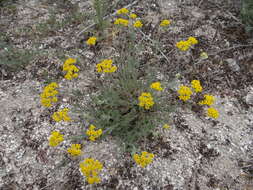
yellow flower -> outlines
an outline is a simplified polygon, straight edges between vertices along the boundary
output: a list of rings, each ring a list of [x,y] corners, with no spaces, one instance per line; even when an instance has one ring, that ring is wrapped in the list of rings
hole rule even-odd
[[[103,169],[103,165],[97,160],[95,160],[92,158],[88,158],[84,160],[84,161],[80,163],[80,167],[81,173],[85,176],[88,183],[91,184],[98,183],[100,182],[100,178],[98,176],[99,172]]]
[[[160,24],[161,27],[164,27],[170,25],[171,21],[169,20],[162,20]]]
[[[40,95],[41,100],[40,100],[42,105],[45,107],[51,107],[53,102],[57,102],[58,101],[57,97],[55,97],[58,93],[58,91],[54,88],[58,88],[59,87],[57,83],[53,82],[48,85],[44,87],[43,91]]]
[[[78,74],[76,73],[68,72],[64,77],[65,79],[70,80],[74,78],[77,78],[78,76]]]
[[[162,91],[164,89],[161,87],[161,83],[159,82],[155,82],[151,84],[150,87],[150,88],[154,89],[158,91]]]
[[[117,14],[120,14],[118,15],[123,14],[128,14],[129,12],[130,11],[126,8],[122,8],[122,9],[117,10]]]
[[[144,107],[144,109],[148,109],[147,110],[151,108],[154,104],[153,98],[151,94],[149,93],[143,92],[139,98],[138,97],[139,101],[139,104],[137,104],[141,107]]]
[[[68,115],[69,108],[68,110],[68,108],[64,108],[64,109],[57,111],[59,112],[54,112],[54,115],[53,113],[52,117],[56,122],[63,121],[71,121],[71,119]]]
[[[141,28],[143,25],[141,21],[139,20],[138,20],[132,25],[136,28]]]
[[[184,100],[182,101],[186,101],[189,100],[191,95],[192,95],[192,92],[190,88],[186,86],[180,86],[179,90],[177,91],[179,95],[179,99]]]
[[[100,183],[101,180],[100,179],[98,176],[95,176],[91,177],[87,177],[87,181],[89,184]]]
[[[50,138],[49,136],[49,145],[52,147],[58,146],[58,144],[62,142],[64,139],[62,133],[61,135],[58,131],[53,131],[51,134]]]
[[[205,99],[199,102],[199,105],[206,105],[211,106],[215,101],[215,97],[211,95],[206,94],[205,96],[204,94],[204,97]]]
[[[76,63],[76,59],[72,58],[68,58],[64,63],[63,68],[63,70],[66,70],[66,66],[67,67],[70,65],[74,65],[72,64]]]
[[[193,37],[189,37],[187,41],[181,41],[177,42],[176,47],[180,49],[182,51],[186,51],[193,45],[198,44],[198,43],[197,39]]]
[[[87,45],[95,45],[96,43],[97,38],[93,36],[89,38],[86,42]]]
[[[70,58],[68,59],[67,59],[63,65],[63,71],[67,71],[66,75],[64,77],[65,79],[70,80],[73,78],[77,78],[78,76],[79,69],[74,65],[72,64],[76,63],[76,59]]]
[[[164,124],[163,127],[165,129],[170,129],[171,128],[168,124]]]
[[[130,13],[130,18],[135,19],[137,18],[137,15],[133,13],[131,15]]]
[[[46,98],[41,98],[41,104],[45,107],[51,107],[52,106],[51,101],[50,99]]]
[[[199,80],[192,80],[191,84],[192,88],[196,91],[195,92],[199,93],[197,92],[202,92],[202,87]]]
[[[48,87],[52,88],[55,89],[53,88],[58,88],[60,86],[55,82],[53,82],[49,84]]]
[[[119,18],[117,19],[116,19],[114,23],[115,25],[119,25],[128,26],[129,22],[128,20],[120,18]]]
[[[89,136],[89,140],[94,141],[99,137],[101,136],[103,131],[101,130],[103,129],[95,130],[96,127],[94,125],[90,125],[89,129],[86,131],[86,135]]]
[[[70,148],[67,149],[68,153],[72,156],[78,156],[82,154],[81,148],[81,144],[72,144]]]
[[[58,100],[58,98],[56,97],[52,97],[51,101],[53,102],[57,102]]]
[[[98,72],[111,73],[116,71],[117,69],[117,67],[116,66],[112,66],[113,61],[110,59],[106,59],[104,60],[100,63],[96,65],[97,71]]]
[[[190,45],[193,45],[198,44],[198,40],[194,37],[189,37],[187,41],[187,43],[188,41]]]
[[[178,43],[177,41],[176,47],[182,51],[187,51],[190,47],[190,43],[186,41],[179,41]]]
[[[154,157],[154,154],[146,152],[147,151],[143,151],[141,155],[135,154],[134,154],[133,158],[137,164],[141,166],[143,168],[144,168],[152,162]]]
[[[208,116],[215,119],[219,117],[219,113],[215,108],[211,107],[207,109],[207,116]]]

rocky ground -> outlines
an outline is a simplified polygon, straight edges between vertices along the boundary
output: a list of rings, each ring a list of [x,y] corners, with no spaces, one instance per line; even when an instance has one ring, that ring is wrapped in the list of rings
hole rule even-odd
[[[20,1],[9,1],[0,8],[0,71],[1,76],[0,87],[0,188],[5,190],[24,189],[50,190],[55,189],[130,189],[137,190],[141,189],[188,190],[253,190],[253,184],[253,86],[253,40],[245,32],[239,16],[239,3],[235,0],[220,1],[216,0],[199,1],[195,0],[147,0],[133,1],[129,0],[113,1],[108,8],[108,16],[119,8],[132,4],[131,9],[139,15],[145,24],[142,30],[145,35],[139,34],[145,48],[140,61],[144,64],[157,65],[160,78],[168,82],[177,74],[181,74],[176,81],[177,85],[186,83],[193,79],[199,79],[206,90],[217,98],[215,107],[220,111],[220,117],[216,120],[209,119],[191,110],[179,109],[171,117],[174,123],[169,131],[157,127],[158,137],[151,137],[145,146],[147,150],[155,154],[154,162],[145,169],[137,168],[128,153],[123,153],[113,138],[107,138],[94,143],[84,140],[80,136],[88,125],[85,121],[81,120],[75,112],[71,113],[75,122],[67,123],[54,123],[50,117],[53,111],[66,106],[73,110],[76,103],[85,105],[91,91],[92,83],[95,74],[94,69],[98,54],[109,55],[117,52],[115,45],[110,39],[105,40],[94,49],[86,48],[85,43],[90,33],[95,33],[95,28],[91,27],[83,31],[93,23],[94,12],[91,1],[87,0],[32,0]],[[105,166],[101,174],[101,183],[94,186],[87,185],[79,170],[79,162],[90,156],[102,161]],[[50,110],[41,107],[39,96],[44,86],[53,80],[60,84],[60,103]],[[65,56],[77,57],[81,75],[76,82],[64,81],[61,69]],[[187,36],[194,36],[201,42],[188,54],[180,57],[174,44]],[[51,131],[56,129],[63,131],[66,139],[61,147],[56,149],[48,146],[48,137]],[[73,141],[84,144],[83,156],[75,159],[68,156],[64,151]],[[164,17],[173,20],[169,31],[158,35],[157,24]],[[162,45],[159,52],[154,53],[153,47],[147,36],[158,40]],[[12,47],[16,53],[22,50],[20,55],[21,61],[10,54],[6,54]],[[208,52],[209,59],[200,60],[199,56],[202,51]],[[13,65],[2,63],[7,60],[13,60]],[[27,58],[26,53],[32,51],[32,55]],[[22,60],[28,60],[21,65]],[[84,95],[79,97],[78,92]]]

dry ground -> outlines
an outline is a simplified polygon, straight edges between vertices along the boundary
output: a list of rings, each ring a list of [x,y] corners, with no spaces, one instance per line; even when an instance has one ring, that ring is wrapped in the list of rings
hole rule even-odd
[[[76,103],[85,104],[88,96],[93,92],[92,85],[94,66],[101,57],[117,54],[118,42],[110,38],[102,41],[93,49],[88,48],[84,42],[92,34],[96,34],[96,30],[93,26],[84,32],[80,32],[93,23],[94,12],[90,0],[36,0],[14,1],[0,8],[0,73],[1,77],[0,86],[0,189],[8,190],[21,189],[57,190],[68,189],[118,189],[210,190],[253,190],[253,185],[250,167],[244,168],[253,153],[253,52],[252,39],[245,32],[239,17],[239,2],[235,0],[203,0],[140,0],[130,8],[139,15],[145,24],[142,30],[146,36],[159,41],[161,50],[165,56],[158,51],[146,37],[139,33],[140,42],[145,46],[139,60],[144,66],[149,65],[157,69],[160,78],[167,84],[180,72],[180,77],[174,81],[177,85],[186,83],[193,79],[201,80],[203,87],[217,98],[216,106],[222,115],[217,121],[210,120],[194,111],[180,109],[170,117],[174,120],[171,130],[167,131],[158,128],[159,137],[150,137],[145,148],[156,155],[154,162],[144,170],[136,167],[129,154],[123,153],[111,137],[93,144],[80,138],[73,141],[84,144],[84,154],[82,158],[72,159],[60,149],[49,148],[47,139],[51,130],[55,129],[63,131],[67,139],[60,148],[65,148],[70,145],[72,137],[83,133],[88,124],[72,112],[75,122],[69,124],[52,122],[50,115],[59,108],[66,106],[73,108]],[[102,161],[105,167],[101,175],[102,182],[95,186],[88,186],[78,169],[78,163],[89,155]],[[42,88],[51,81],[56,81],[60,83],[61,104],[50,110],[41,107],[39,98]],[[62,79],[61,65],[67,56],[76,57],[81,71],[77,81],[71,82]],[[189,36],[196,36],[200,42],[188,55],[180,55],[175,47],[176,42]],[[108,7],[108,15],[117,9],[135,2],[130,0],[114,0]],[[157,29],[157,25],[164,17],[173,20],[169,31],[160,33]],[[198,62],[201,51],[209,53],[209,58]],[[3,56],[14,47],[14,54],[21,51],[16,58],[10,54]],[[11,59],[12,65],[2,64]]]

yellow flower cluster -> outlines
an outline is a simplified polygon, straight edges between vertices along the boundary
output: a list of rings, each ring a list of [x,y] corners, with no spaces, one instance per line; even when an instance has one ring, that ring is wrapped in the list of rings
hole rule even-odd
[[[76,63],[76,59],[70,58],[68,58],[65,62],[63,66],[63,71],[67,71],[66,75],[64,77],[65,79],[70,80],[73,78],[77,78],[78,77],[78,73],[76,73],[80,70],[74,65],[72,64]]]
[[[115,20],[114,23],[115,25],[119,25],[128,26],[129,22],[128,20],[120,18],[119,18]]]
[[[141,166],[143,168],[144,168],[153,161],[154,155],[154,154],[146,152],[147,151],[143,151],[141,155],[135,154],[134,154],[133,158],[137,164]]]
[[[80,165],[80,169],[82,173],[86,178],[86,179],[89,184],[100,183],[100,178],[98,177],[99,171],[103,169],[103,165],[97,160],[95,160],[92,158],[88,158],[81,162]]]
[[[122,8],[118,10],[117,9],[117,13],[118,15],[123,14],[128,14],[129,12],[130,11],[126,8]]]
[[[58,100],[56,96],[58,93],[58,91],[54,88],[58,88],[59,87],[57,83],[53,82],[51,83],[45,87],[44,87],[43,91],[40,95],[41,100],[41,104],[45,107],[51,107],[53,102],[57,102]]]
[[[68,115],[69,108],[68,110],[68,108],[64,108],[64,109],[57,111],[59,112],[54,112],[54,115],[53,113],[52,118],[55,119],[53,120],[57,122],[62,121],[71,121],[71,119]]]
[[[51,134],[51,136],[49,138],[49,144],[51,147],[55,147],[59,145],[58,144],[62,142],[64,139],[63,135],[61,134],[57,131],[53,131]]]
[[[189,100],[191,95],[192,95],[192,92],[190,88],[186,86],[180,86],[178,91],[177,91],[179,95],[179,99],[184,100],[182,101],[186,101]]]
[[[143,25],[141,21],[140,20],[136,20],[138,21],[134,22],[133,26],[136,28],[141,28]]]
[[[214,109],[216,108],[211,107],[207,109],[207,116],[208,116],[215,119],[219,117],[219,113],[218,110]]]
[[[190,45],[194,45],[198,44],[198,40],[194,37],[189,37],[188,40],[187,40]]]
[[[161,27],[164,27],[170,25],[171,21],[169,20],[165,20],[167,19],[163,20],[162,20],[160,24]]]
[[[133,13],[131,13],[129,17],[132,19],[136,19],[137,17],[137,15]]]
[[[89,38],[86,42],[87,45],[95,45],[96,43],[97,38],[93,36]]]
[[[177,91],[179,95],[179,99],[185,101],[189,100],[192,94],[193,93],[189,87],[185,86],[180,86],[179,90]],[[207,94],[205,94],[204,97],[204,99],[197,103],[200,105],[206,105],[210,106],[214,104],[215,100],[215,97],[211,95]],[[191,82],[191,86],[194,90],[197,93],[202,91],[203,90],[199,80],[192,80]],[[215,119],[219,117],[219,113],[215,108],[209,107],[207,110],[207,116],[211,117]]]
[[[211,106],[215,101],[215,97],[211,95],[206,94],[205,96],[204,94],[204,97],[205,99],[199,102],[199,105],[206,105]]]
[[[86,178],[87,182],[90,184],[98,183],[100,182],[100,178],[98,177],[98,173],[103,169],[103,165],[97,160],[95,160],[92,158],[87,158],[82,162],[80,164],[80,169],[82,173]]]
[[[187,41],[182,41],[184,40],[177,42],[176,47],[182,51],[186,51],[193,45],[198,44],[198,43],[197,39],[193,37],[189,37]]]
[[[67,149],[68,153],[72,156],[78,156],[82,154],[81,148],[81,144],[72,144],[70,148]]]
[[[133,20],[137,18],[137,15],[133,13],[129,14],[128,15],[129,11],[129,10],[125,8],[121,8],[123,9],[119,9],[117,12],[118,15],[127,15],[128,19],[133,19]],[[128,26],[130,21],[124,18],[117,18],[114,22],[115,25],[121,25],[126,27]],[[133,27],[137,28],[141,28],[143,25],[141,21],[140,20],[136,20],[138,21],[133,22]]]
[[[97,72],[111,73],[116,71],[117,69],[117,67],[116,66],[112,66],[113,61],[110,59],[106,59],[104,60],[100,63],[96,65]]]
[[[164,89],[161,87],[161,83],[159,82],[155,82],[151,84],[150,87],[150,88],[154,89],[158,91],[162,91]]]
[[[194,91],[198,93],[198,92],[202,92],[202,87],[199,80],[192,80],[191,85],[194,90]]]
[[[93,125],[90,125],[89,129],[86,131],[86,135],[90,136],[89,137],[89,140],[93,141],[97,140],[95,139],[102,135],[102,129],[96,130],[94,129],[97,128]]]
[[[154,105],[154,103],[152,95],[149,93],[144,92],[139,96],[138,100],[139,98],[139,104],[137,104],[141,107],[143,107],[148,110],[149,109]]]

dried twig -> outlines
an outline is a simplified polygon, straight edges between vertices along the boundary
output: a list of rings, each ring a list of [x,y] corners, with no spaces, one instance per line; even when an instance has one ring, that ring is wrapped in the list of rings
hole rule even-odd
[[[208,54],[209,56],[212,55],[210,56],[216,55],[222,52],[227,51],[234,49],[245,47],[253,47],[253,44],[249,44],[245,45],[239,45],[224,49],[218,51],[213,53]]]
[[[199,9],[200,7],[203,2],[203,0],[201,0],[198,5]]]
[[[155,44],[157,42],[155,41],[145,34],[143,31],[139,30],[140,33],[148,40]],[[168,58],[163,52],[160,48],[157,47],[157,49],[166,60],[169,64],[170,62]]]

